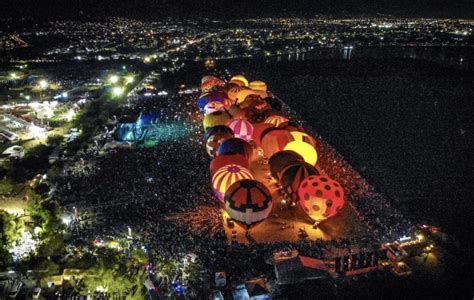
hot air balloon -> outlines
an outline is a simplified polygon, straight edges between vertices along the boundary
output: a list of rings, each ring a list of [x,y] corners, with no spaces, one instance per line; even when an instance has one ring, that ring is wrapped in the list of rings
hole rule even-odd
[[[271,124],[267,124],[262,122],[260,123],[254,123],[253,126],[254,128],[252,138],[256,145],[261,146],[261,141],[262,133],[266,131],[266,130],[270,128],[274,128],[275,127]]]
[[[314,166],[316,164],[318,157],[317,153],[315,149],[311,144],[301,141],[292,141],[285,146],[284,150],[291,150],[296,152],[302,156],[306,162]]]
[[[226,155],[220,155],[213,158],[210,164],[210,169],[211,175],[214,175],[216,171],[220,168],[230,164],[235,164],[247,169],[249,169],[249,163],[248,161],[243,155],[239,154],[228,154]]]
[[[211,127],[222,125],[226,125],[230,119],[230,116],[224,111],[217,111],[212,113],[205,116],[203,122],[203,126],[205,130],[206,130]]]
[[[245,101],[247,97],[254,95],[256,96],[257,95],[255,91],[249,89],[245,89],[236,93],[235,98],[235,102],[236,104],[240,104],[244,102]]]
[[[227,98],[229,98],[235,105],[235,102],[237,98],[237,94],[242,91],[244,90],[248,90],[249,89],[244,86],[236,86],[229,88],[227,92]]]
[[[233,154],[239,154],[243,155],[248,160],[251,156],[253,151],[251,145],[246,141],[242,139],[238,138],[232,138],[224,141],[220,146],[218,150],[218,155]]]
[[[238,120],[233,120],[228,123],[228,127],[232,129],[235,137],[243,139],[249,142],[252,138],[253,128],[253,126],[249,121],[241,119],[236,119]]]
[[[216,111],[223,111],[224,109],[224,104],[220,102],[214,101],[210,101],[212,102],[208,102],[204,108],[204,114],[207,115],[212,113]]]
[[[277,129],[271,130],[267,133],[262,134],[261,142],[261,146],[263,150],[266,157],[270,157],[274,154],[278,152],[283,150],[287,144],[293,140],[291,134],[284,130]]]
[[[265,121],[265,123],[271,124],[277,127],[281,124],[283,124],[289,121],[288,119],[282,116],[278,115],[271,115],[273,116],[269,116]]]
[[[261,183],[257,181],[249,179],[237,181],[228,188],[225,194],[225,209],[231,219],[235,221],[238,225],[247,230],[255,226],[267,218],[271,212],[273,203],[270,191]]]
[[[296,131],[300,132],[304,132],[305,134],[305,129],[301,126],[295,122],[289,121],[290,122],[283,123],[283,124],[279,126],[279,128],[284,129],[290,132]]]
[[[257,90],[266,92],[267,90],[267,84],[265,82],[261,81],[253,81],[248,84],[248,87],[254,90]]]
[[[216,172],[213,176],[212,181],[212,186],[215,193],[218,199],[223,202],[225,193],[230,186],[234,183],[240,180],[247,179],[254,179],[254,178],[250,171],[238,165],[234,164],[232,164],[222,167],[218,170]]]
[[[270,167],[271,175],[278,180],[277,174],[281,173],[282,170],[286,167],[293,164],[298,163],[304,162],[304,159],[297,153],[293,151],[287,150],[283,151],[281,151],[276,153],[270,157],[268,163]]]
[[[243,86],[245,86],[243,82],[239,80],[231,80],[228,82],[228,86],[233,86],[231,87],[237,86],[245,87]]]
[[[285,192],[290,195],[293,201],[296,201],[298,196],[297,192],[300,185],[303,180],[308,177],[312,175],[319,175],[318,171],[311,165],[307,163],[303,162],[297,162],[287,166],[277,175],[279,179],[280,184]]]
[[[231,81],[240,81],[245,85],[243,86],[248,86],[248,80],[242,75],[237,75],[233,76],[230,80]]]
[[[222,142],[228,139],[233,138],[234,135],[233,130],[226,126],[220,125],[218,126],[211,127],[207,129],[205,134],[204,139],[206,143],[206,149],[208,154],[212,157],[217,156],[218,149]]]
[[[233,104],[234,105],[230,105],[227,110],[230,115],[231,115],[232,119],[245,119],[246,117],[246,112],[243,110],[237,105]]]
[[[310,176],[302,181],[298,190],[299,198],[299,202],[304,211],[315,221],[321,221],[337,214],[342,208],[344,204],[344,190],[338,182],[326,176]]]
[[[304,132],[298,131],[290,131],[290,133],[294,141],[300,141],[305,142],[311,144],[315,149],[316,147],[316,141],[313,137],[308,134]],[[285,129],[286,131],[286,128]]]
[[[207,92],[215,87],[224,86],[225,83],[220,79],[216,77],[212,76],[203,83],[201,83],[201,91],[203,92]]]

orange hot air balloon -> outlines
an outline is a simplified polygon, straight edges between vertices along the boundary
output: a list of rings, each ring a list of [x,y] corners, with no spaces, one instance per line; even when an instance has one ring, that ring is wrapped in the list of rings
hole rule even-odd
[[[249,163],[248,161],[243,155],[239,154],[228,154],[226,155],[220,155],[216,157],[213,158],[210,164],[210,169],[211,175],[214,175],[215,173],[218,169],[227,165],[234,164],[238,165],[244,168],[249,169]]]
[[[271,124],[269,124],[261,122],[262,123],[254,123],[253,126],[254,128],[252,136],[253,141],[255,142],[257,146],[261,146],[261,141],[262,133],[268,129],[270,128],[274,128],[275,127]]]
[[[299,198],[299,202],[304,211],[315,221],[321,221],[336,215],[342,208],[344,204],[344,190],[338,182],[326,176],[310,176],[302,181],[298,190]]]
[[[280,126],[280,124],[283,124],[289,121],[288,119],[282,116],[278,115],[271,115],[273,116],[269,116],[265,121],[265,123],[271,124],[275,126],[276,127]]]
[[[247,179],[252,179],[254,178],[250,171],[250,170],[244,168],[240,166],[235,164],[231,164],[223,167],[216,171],[217,172],[213,175],[212,182],[212,186],[215,193],[218,199],[223,202],[224,200],[224,196],[228,188],[234,183],[240,180]]]
[[[231,219],[244,229],[248,230],[260,223],[268,217],[271,212],[273,203],[270,191],[261,183],[254,180],[249,179],[236,182],[230,186],[225,194],[225,209]]]
[[[214,78],[207,79],[204,83],[201,83],[201,91],[203,92],[207,92],[214,88],[215,87],[219,87],[224,86],[225,83],[220,79],[216,77],[212,77]]]
[[[274,154],[280,151],[284,150],[285,146],[293,140],[291,134],[285,130],[276,129],[270,131],[261,137],[261,146],[264,152],[266,157],[270,157]]]

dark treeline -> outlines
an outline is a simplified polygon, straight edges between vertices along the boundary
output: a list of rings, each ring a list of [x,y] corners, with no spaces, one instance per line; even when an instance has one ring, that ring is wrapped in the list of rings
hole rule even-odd
[[[114,16],[147,19],[155,19],[165,17],[206,17],[223,19],[234,18],[262,17],[279,16],[298,16],[307,17],[319,14],[333,15],[339,17],[369,15],[391,15],[413,17],[456,17],[469,18],[474,15],[474,2],[467,0],[421,0],[417,1],[405,0],[360,0],[356,1],[344,0],[293,0],[264,0],[260,1],[248,0],[128,0],[121,1],[112,0],[1,0],[0,4],[0,18],[10,18],[14,20],[22,18],[47,19],[91,19]]]

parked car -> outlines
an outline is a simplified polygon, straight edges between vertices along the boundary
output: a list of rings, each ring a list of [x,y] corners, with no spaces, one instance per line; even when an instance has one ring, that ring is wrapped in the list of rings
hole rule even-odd
[[[9,299],[15,299],[18,295],[23,285],[24,284],[20,281],[16,281],[18,282],[15,282],[10,290],[9,295]]]
[[[37,287],[38,288],[35,288],[32,295],[32,299],[35,300],[39,299],[39,297],[41,293],[41,288]]]
[[[16,160],[23,158],[25,154],[23,147],[16,145],[6,149],[1,155],[0,159],[1,161]]]

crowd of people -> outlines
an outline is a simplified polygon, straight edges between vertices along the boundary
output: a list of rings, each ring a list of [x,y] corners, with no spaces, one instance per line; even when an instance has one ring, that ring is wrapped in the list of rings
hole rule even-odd
[[[241,282],[246,279],[261,276],[272,276],[273,268],[267,262],[273,252],[291,249],[296,249],[303,255],[329,260],[336,255],[365,251],[372,251],[380,245],[380,241],[390,241],[401,236],[409,224],[403,216],[391,208],[387,200],[374,192],[361,176],[330,146],[316,134],[319,156],[319,168],[336,180],[345,188],[349,201],[361,218],[372,230],[369,235],[328,241],[319,240],[313,241],[303,238],[297,242],[253,243],[245,244],[229,243],[223,229],[224,224],[213,234],[204,230],[194,230],[186,220],[179,222],[169,217],[197,210],[201,207],[213,207],[217,210],[219,205],[211,189],[209,166],[210,159],[206,152],[203,138],[202,117],[195,106],[196,96],[174,96],[155,104],[134,103],[135,112],[152,109],[158,111],[163,123],[175,121],[183,122],[188,129],[188,134],[165,139],[152,148],[121,149],[111,154],[89,157],[78,162],[55,179],[55,195],[62,204],[78,216],[85,212],[92,215],[101,216],[100,224],[79,227],[73,232],[75,237],[86,241],[124,238],[131,233],[136,247],[144,246],[149,249],[150,259],[178,258],[188,253],[195,253],[209,278],[213,278],[215,272],[226,271],[230,282]],[[194,286],[191,281],[189,288],[197,295],[203,295],[208,292],[208,286]]]

